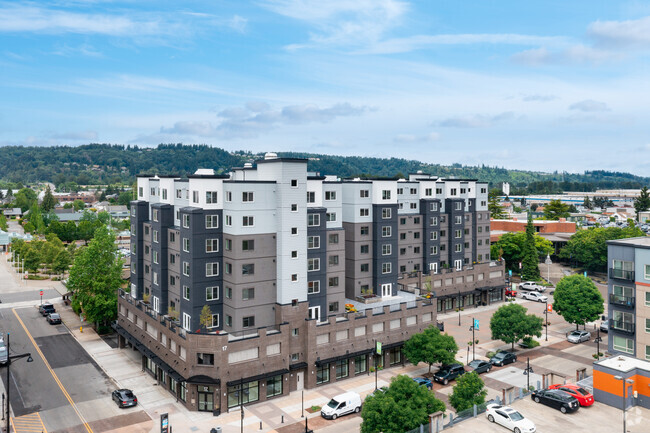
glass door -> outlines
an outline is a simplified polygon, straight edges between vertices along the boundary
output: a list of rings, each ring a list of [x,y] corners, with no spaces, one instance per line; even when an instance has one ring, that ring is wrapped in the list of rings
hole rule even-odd
[[[198,411],[205,411],[212,412],[214,408],[213,399],[213,394],[204,392],[198,392]]]

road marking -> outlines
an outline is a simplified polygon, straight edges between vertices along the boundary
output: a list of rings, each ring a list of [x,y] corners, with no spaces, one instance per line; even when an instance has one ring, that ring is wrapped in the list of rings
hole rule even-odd
[[[47,430],[44,425],[41,417],[39,412],[35,412],[30,414],[18,417],[11,419],[12,428],[15,433],[47,433]]]
[[[11,308],[14,314],[20,323],[38,353],[44,362],[45,365],[50,372],[56,382],[71,406],[78,416],[88,433],[93,433],[93,431],[81,413],[65,388],[52,368],[30,333],[27,329],[24,323],[17,313],[15,309]]]

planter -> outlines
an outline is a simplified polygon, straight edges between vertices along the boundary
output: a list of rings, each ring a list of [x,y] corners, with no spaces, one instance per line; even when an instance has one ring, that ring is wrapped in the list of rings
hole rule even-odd
[[[368,295],[361,295],[356,297],[356,301],[366,304],[381,302],[381,297],[378,296],[374,294],[370,294]]]

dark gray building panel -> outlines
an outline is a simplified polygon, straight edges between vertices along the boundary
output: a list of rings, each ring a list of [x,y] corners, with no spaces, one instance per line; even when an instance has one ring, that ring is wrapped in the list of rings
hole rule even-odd
[[[382,295],[380,287],[384,284],[392,284],[392,295],[397,295],[398,253],[398,204],[372,205],[373,224],[370,226],[373,233],[373,241],[371,246],[372,254],[373,284],[373,289],[375,294]],[[390,255],[382,255],[384,245],[389,245],[391,250]],[[383,264],[390,264],[390,272],[383,274]],[[390,228],[390,236],[384,236],[384,228]],[[390,216],[386,218],[386,212],[390,212]]]
[[[308,248],[307,253],[308,259],[319,259],[320,269],[316,271],[308,271],[307,276],[308,282],[318,282],[319,290],[317,293],[308,293],[308,301],[310,307],[320,306],[321,317],[327,316],[327,281],[326,277],[327,271],[327,247],[328,235],[326,225],[326,214],[327,208],[307,208],[308,215],[315,214],[320,215],[319,221],[320,225],[307,227],[307,237],[306,241],[308,242],[309,237],[319,237],[319,248]]]
[[[137,299],[141,301],[144,291],[144,232],[143,223],[149,220],[149,206],[148,202],[142,201],[131,201],[131,239],[132,253],[131,260],[135,267],[132,266],[131,275],[131,284],[135,284],[137,288]],[[135,246],[135,251],[132,250]]]
[[[445,199],[445,212],[447,216],[448,224],[448,229],[447,234],[449,242],[448,241],[447,253],[449,268],[454,267],[457,260],[464,262],[464,249],[465,237],[464,233],[465,225],[464,199]],[[460,252],[456,251],[458,245],[460,245],[461,250]],[[457,231],[460,231],[460,237],[456,237]]]
[[[157,241],[151,242],[151,254],[158,259],[151,262],[151,272],[157,274],[158,282],[151,285],[151,296],[158,299],[158,312],[161,314],[167,314],[168,306],[168,262],[167,258],[168,254],[168,229],[174,225],[174,207],[168,204],[157,203],[151,205],[152,214],[151,227],[158,235]]]
[[[434,199],[420,199],[420,210],[423,220],[423,272],[429,272],[431,263],[435,263],[439,266],[441,254],[440,251],[440,214],[441,204],[440,200]],[[433,246],[437,252],[436,254],[431,254]],[[432,233],[435,233],[435,239],[432,239]]]

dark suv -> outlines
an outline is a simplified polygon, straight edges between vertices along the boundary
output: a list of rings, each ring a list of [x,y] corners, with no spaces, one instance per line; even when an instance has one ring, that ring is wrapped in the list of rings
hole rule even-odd
[[[39,306],[39,311],[42,315],[46,317],[50,314],[57,312],[52,304],[47,303]]]
[[[447,385],[449,381],[454,379],[461,375],[465,374],[464,366],[461,364],[455,364],[451,365],[443,365],[433,376],[435,381]]]
[[[490,364],[497,366],[502,366],[511,363],[517,362],[517,357],[514,353],[503,351],[495,354],[490,360]]]
[[[580,405],[576,398],[563,391],[555,389],[547,389],[545,390],[537,390],[532,393],[531,397],[534,402],[544,404],[548,406],[559,410],[563,413],[574,412],[578,410]]]

